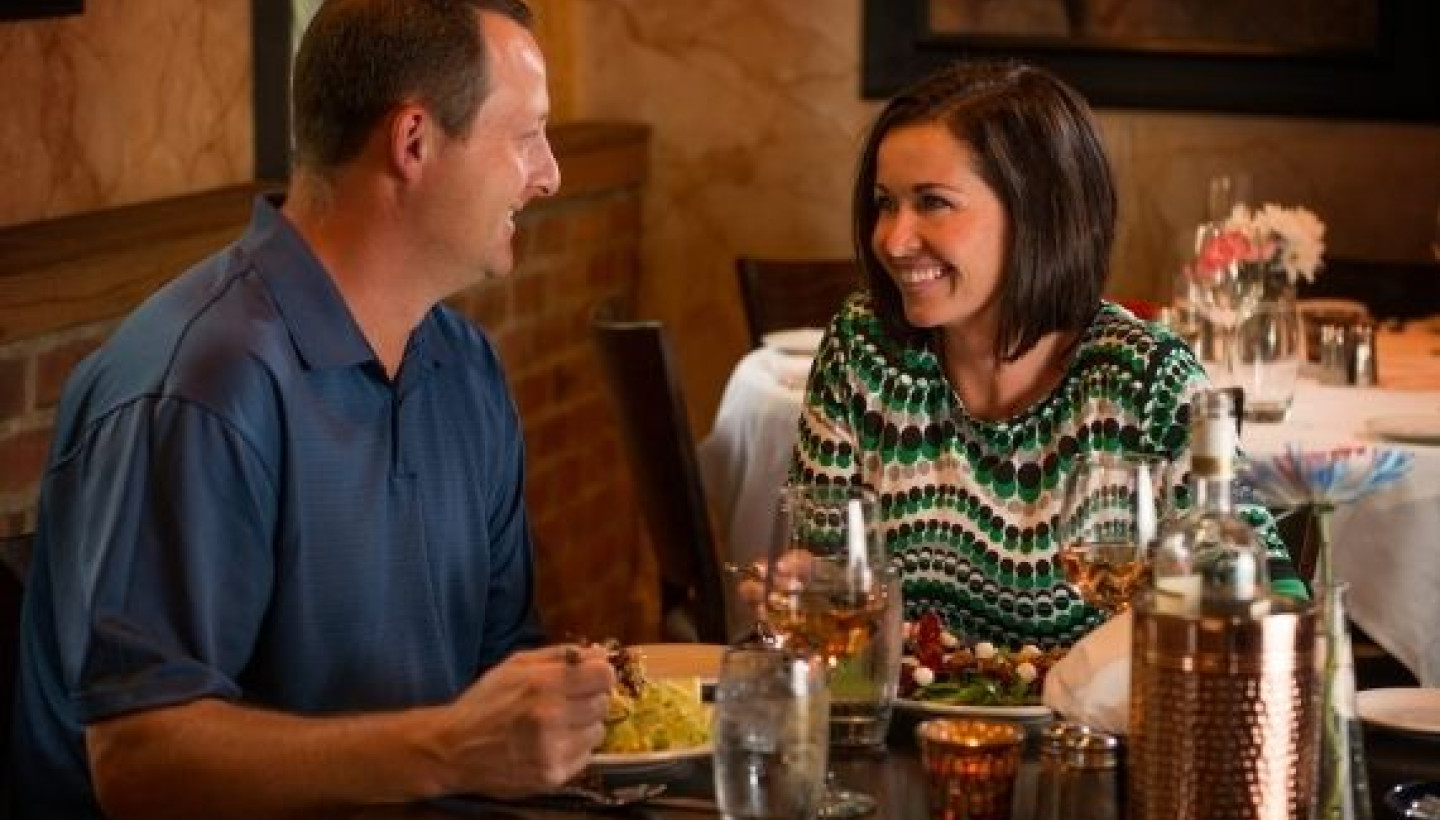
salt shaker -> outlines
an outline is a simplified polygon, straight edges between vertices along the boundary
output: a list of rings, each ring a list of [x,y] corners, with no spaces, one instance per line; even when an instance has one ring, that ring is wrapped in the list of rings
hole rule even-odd
[[[1374,386],[1377,381],[1377,371],[1374,340],[1374,326],[1368,323],[1358,322],[1350,326],[1347,344],[1348,361],[1347,366],[1347,376],[1350,384],[1361,386]]]
[[[1326,322],[1320,326],[1319,339],[1319,363],[1321,383],[1329,385],[1341,385],[1349,383],[1349,356],[1346,325]]]
[[[1066,736],[1061,768],[1059,798],[1060,803],[1059,820],[1121,820],[1125,815],[1122,803],[1122,789],[1120,781],[1120,739],[1115,735],[1087,729],[1082,732],[1072,732]]]
[[[1061,780],[1064,764],[1065,745],[1071,735],[1088,731],[1088,727],[1067,721],[1058,721],[1046,725],[1039,737],[1039,770],[1036,797],[1035,820],[1060,820],[1062,813],[1060,797]]]

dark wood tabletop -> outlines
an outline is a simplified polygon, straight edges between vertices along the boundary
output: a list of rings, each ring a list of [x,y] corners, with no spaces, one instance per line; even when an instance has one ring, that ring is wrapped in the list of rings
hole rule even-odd
[[[912,820],[928,817],[924,777],[913,737],[915,719],[897,714],[887,751],[880,755],[834,758],[833,768],[840,782],[870,793],[880,802],[876,820]],[[355,820],[446,820],[465,817],[493,820],[573,820],[577,818],[639,818],[645,820],[692,820],[720,816],[714,809],[641,805],[606,811],[500,804],[480,799],[460,798],[437,803],[367,811],[353,816]],[[1440,736],[1398,733],[1367,726],[1365,732],[1367,766],[1376,820],[1391,820],[1396,817],[1382,806],[1383,794],[1398,783],[1417,781],[1440,781]],[[682,763],[663,773],[670,783],[666,795],[710,800],[713,796],[709,760],[703,759]],[[1032,801],[1026,790],[1034,790],[1034,764],[1028,764],[1019,781],[1016,820],[1025,820]]]

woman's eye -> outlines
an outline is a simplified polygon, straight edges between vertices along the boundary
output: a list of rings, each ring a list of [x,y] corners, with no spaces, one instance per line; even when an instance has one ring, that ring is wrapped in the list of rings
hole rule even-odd
[[[896,208],[894,200],[888,194],[876,193],[873,197],[873,204],[877,211],[881,213],[892,213]]]
[[[951,207],[951,203],[943,197],[931,194],[922,194],[918,199],[918,207],[922,210],[929,211],[943,209]]]

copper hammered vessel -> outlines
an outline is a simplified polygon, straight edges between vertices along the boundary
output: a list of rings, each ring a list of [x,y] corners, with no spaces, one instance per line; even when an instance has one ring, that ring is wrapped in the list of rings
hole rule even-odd
[[[1144,599],[1135,604],[1130,724],[1129,796],[1132,820],[1308,820],[1313,813],[1318,747],[1316,648],[1316,615],[1313,605],[1276,600],[1264,617],[1186,617],[1158,612]]]

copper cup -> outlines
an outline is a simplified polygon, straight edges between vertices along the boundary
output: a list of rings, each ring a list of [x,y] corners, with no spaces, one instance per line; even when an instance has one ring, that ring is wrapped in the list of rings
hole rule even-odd
[[[995,721],[952,719],[930,719],[919,724],[916,729],[927,786],[932,820],[1009,820],[1024,736],[1023,729],[1011,723]]]

